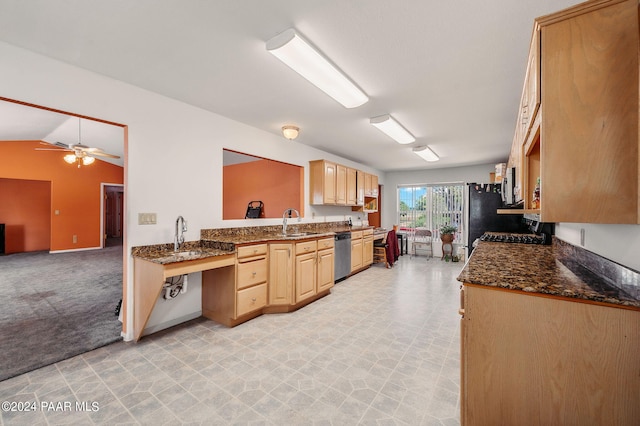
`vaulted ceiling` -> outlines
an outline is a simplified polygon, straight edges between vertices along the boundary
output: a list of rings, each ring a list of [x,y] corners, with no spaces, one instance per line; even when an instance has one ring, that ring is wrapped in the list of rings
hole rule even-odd
[[[284,143],[309,145],[384,171],[450,167],[506,161],[513,135],[534,18],[574,5],[574,0],[487,0],[483,1],[383,0],[213,0],[209,1],[141,0],[133,1],[39,0],[0,0],[0,40],[156,92],[278,135],[282,125],[293,124],[301,128],[298,139]],[[290,27],[295,27],[365,91],[370,100],[358,108],[346,109],[266,52],[265,41]],[[417,139],[412,145],[400,145],[369,124],[369,118],[389,113],[402,123]],[[31,132],[48,135],[60,125],[59,118],[36,114]],[[442,160],[429,164],[411,152],[411,146],[429,145]],[[0,140],[18,136],[18,127],[10,128],[0,109]],[[77,122],[68,125],[77,140]]]

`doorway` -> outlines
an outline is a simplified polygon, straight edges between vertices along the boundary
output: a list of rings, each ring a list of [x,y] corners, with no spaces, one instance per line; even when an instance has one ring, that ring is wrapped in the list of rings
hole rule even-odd
[[[109,247],[117,245],[123,245],[124,209],[124,185],[120,184],[108,184],[102,183],[102,201],[103,199],[102,212],[102,247]]]

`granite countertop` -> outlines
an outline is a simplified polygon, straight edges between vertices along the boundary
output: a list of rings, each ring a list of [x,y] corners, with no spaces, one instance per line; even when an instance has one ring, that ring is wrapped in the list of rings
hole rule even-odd
[[[535,293],[609,304],[640,309],[640,289],[634,277],[629,283],[612,283],[592,272],[567,256],[567,250],[554,240],[554,245],[535,245],[515,243],[490,242],[480,241],[457,279],[462,282],[531,293]]]
[[[207,229],[201,230],[201,240],[182,243],[179,252],[174,252],[173,243],[132,247],[132,256],[160,264],[168,264],[231,254],[235,254],[237,245],[264,243],[275,241],[296,241],[332,237],[338,232],[353,231],[372,229],[374,226],[349,226],[342,222],[335,222],[311,224],[297,223],[290,223],[286,237],[282,233],[282,225],[272,226]]]
[[[208,258],[232,254],[235,254],[235,249],[224,248],[220,248],[202,241],[193,241],[183,243],[176,254],[173,244],[163,244],[133,247],[132,250],[132,256],[158,264],[170,264],[174,263]]]

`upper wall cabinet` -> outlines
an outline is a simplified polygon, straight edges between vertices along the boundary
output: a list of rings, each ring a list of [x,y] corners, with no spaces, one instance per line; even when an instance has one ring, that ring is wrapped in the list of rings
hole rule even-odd
[[[611,223],[640,224],[639,203],[639,69],[638,51],[639,41],[638,0],[594,0],[536,20],[532,42],[532,53],[540,49],[540,103],[538,115],[530,92],[536,90],[530,79],[537,67],[531,53],[521,108],[526,104],[526,115],[521,111],[523,122],[519,137],[514,138],[510,161],[523,171],[521,190],[526,208],[536,208],[544,222]],[[540,178],[540,205],[531,205],[536,182]]]
[[[325,160],[310,161],[310,204],[315,205],[339,205],[357,207],[363,207],[368,198],[377,197],[378,191],[378,177],[361,171]],[[375,182],[375,191],[371,188]]]

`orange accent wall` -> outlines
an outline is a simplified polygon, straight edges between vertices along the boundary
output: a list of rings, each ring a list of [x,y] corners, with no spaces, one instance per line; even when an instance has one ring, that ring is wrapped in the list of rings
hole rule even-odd
[[[0,223],[5,223],[5,254],[13,253],[48,250],[50,246],[51,223],[50,218],[51,194],[51,183],[47,181],[8,179],[0,178]]]
[[[50,223],[50,244],[48,248],[52,251],[99,247],[101,243],[100,224],[101,183],[124,183],[124,175],[123,168],[97,159],[93,165],[79,167],[65,163],[63,157],[66,152],[38,151],[34,149],[42,146],[39,141],[0,141],[0,178],[45,181],[50,182],[50,203],[48,216]],[[0,193],[0,204],[4,205],[7,201]],[[2,209],[0,209],[0,222],[3,222]],[[73,243],[73,235],[77,235],[77,243]],[[30,243],[25,242],[23,246],[27,247]],[[20,226],[18,222],[11,226]],[[57,209],[59,214],[54,214]],[[30,196],[35,194],[24,194]]]
[[[224,166],[223,193],[223,219],[244,219],[249,201],[261,200],[264,204],[264,217],[276,218],[281,217],[285,209],[293,207],[298,209],[303,216],[303,193],[304,169],[298,166],[267,160],[258,160],[253,162]]]

